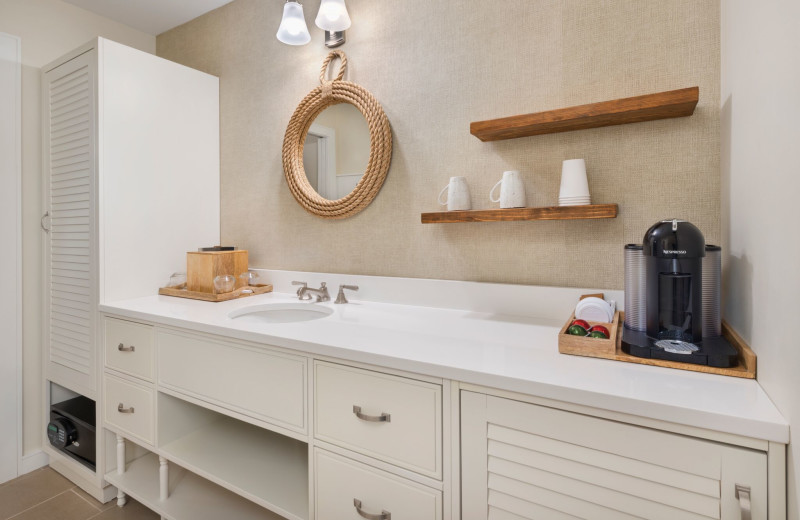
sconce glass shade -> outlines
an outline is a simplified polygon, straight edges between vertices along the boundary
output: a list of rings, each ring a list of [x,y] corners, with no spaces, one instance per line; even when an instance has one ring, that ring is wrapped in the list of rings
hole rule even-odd
[[[319,11],[315,20],[315,24],[320,28],[332,32],[339,32],[348,29],[351,25],[351,20],[347,11],[344,0],[322,0]]]
[[[303,12],[303,7],[299,2],[293,1],[289,1],[284,4],[283,16],[276,36],[280,42],[290,45],[303,45],[309,43],[311,38],[307,28]]]

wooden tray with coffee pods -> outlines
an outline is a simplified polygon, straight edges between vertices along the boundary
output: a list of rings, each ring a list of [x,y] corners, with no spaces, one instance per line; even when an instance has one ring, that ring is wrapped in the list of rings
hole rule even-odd
[[[272,292],[273,288],[272,284],[261,284],[253,286],[247,286],[239,288],[231,292],[216,294],[198,291],[190,291],[186,289],[186,284],[176,286],[160,288],[158,293],[161,295],[179,297],[199,300],[211,302],[221,302],[265,293]]]
[[[750,379],[756,379],[756,355],[738,334],[723,320],[722,325],[722,334],[737,349],[739,356],[739,364],[735,367],[725,368],[640,357],[633,356],[622,351],[621,347],[624,312],[618,310],[615,314],[612,324],[588,321],[590,325],[600,324],[609,328],[611,336],[608,340],[597,338],[575,336],[567,334],[567,330],[574,320],[574,311],[559,333],[558,340],[559,353],[607,359],[619,361],[684,370]]]

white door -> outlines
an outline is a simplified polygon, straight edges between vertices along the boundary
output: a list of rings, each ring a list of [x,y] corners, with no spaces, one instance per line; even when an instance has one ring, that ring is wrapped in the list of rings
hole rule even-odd
[[[46,369],[45,378],[92,399],[96,399],[95,360],[95,328],[97,256],[93,239],[96,235],[95,212],[95,152],[94,148],[96,61],[94,53],[87,52],[45,73],[42,87],[45,98],[44,113],[44,171],[46,207],[49,217],[49,230],[45,244],[45,278],[46,300],[44,322]]]
[[[8,297],[0,298],[0,421],[3,425],[4,438],[0,445],[0,483],[15,478],[18,474],[18,465],[21,452],[21,326],[22,322],[21,299],[21,219],[20,215],[21,179],[21,142],[20,138],[21,74],[20,39],[0,32],[0,241],[5,252],[0,256],[0,272],[6,283]]]
[[[316,158],[316,182],[311,184],[322,197],[330,200],[334,200],[338,199],[336,182],[337,177],[336,168],[336,129],[316,123],[309,128],[309,143],[316,143],[318,149],[311,153],[309,158],[313,157]]]

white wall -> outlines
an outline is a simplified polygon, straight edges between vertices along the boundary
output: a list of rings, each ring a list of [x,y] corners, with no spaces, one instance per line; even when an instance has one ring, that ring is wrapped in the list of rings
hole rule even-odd
[[[320,66],[327,54],[321,31],[310,28],[312,43],[289,48],[274,37],[282,13],[273,0],[236,0],[157,37],[158,55],[220,77],[222,240],[249,250],[251,265],[270,269],[561,286],[623,288],[623,244],[640,241],[648,226],[670,214],[679,214],[699,226],[711,244],[720,241],[719,136],[719,2],[715,0],[508,0],[504,1],[346,0],[354,22],[347,35],[348,79],[367,88],[384,108],[394,133],[391,169],[376,199],[358,216],[333,222],[306,213],[288,191],[281,161],[283,133],[296,105],[318,82]],[[487,193],[505,170],[521,170],[530,206],[550,206],[557,200],[562,159],[583,157],[589,166],[589,181],[594,201],[620,203],[619,218],[588,221],[524,222],[454,226],[420,225],[420,212],[438,210],[436,196],[452,175],[466,175],[475,209],[494,207]],[[470,122],[693,86],[700,86],[700,98],[694,116],[483,144],[469,133]],[[316,255],[297,245],[298,235],[329,255]],[[320,0],[303,0],[310,24]],[[270,226],[253,226],[253,222],[269,222]]]
[[[800,381],[797,370],[800,365],[800,334],[797,329],[800,312],[800,243],[797,227],[800,222],[800,127],[798,120],[800,104],[800,4],[797,0],[721,0],[721,104],[723,246],[727,254],[725,270],[725,317],[750,344],[758,356],[758,380],[791,424],[792,442],[788,455],[789,477],[789,518],[798,520],[798,472],[800,465]]]
[[[40,448],[43,429],[41,405],[42,399],[40,346],[41,342],[41,281],[42,247],[39,223],[42,212],[41,196],[42,180],[41,170],[40,67],[97,36],[102,36],[151,53],[155,53],[155,37],[94,14],[58,0],[0,0],[0,31],[15,35],[22,39],[22,94],[23,235],[23,454],[29,454]]]

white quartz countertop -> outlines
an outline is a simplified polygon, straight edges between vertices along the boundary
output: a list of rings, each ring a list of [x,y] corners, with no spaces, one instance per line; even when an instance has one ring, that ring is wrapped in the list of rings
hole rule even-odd
[[[756,381],[737,378],[559,354],[556,335],[563,323],[539,318],[406,305],[352,301],[348,304],[321,303],[334,311],[330,316],[313,321],[273,324],[228,318],[230,311],[257,304],[299,302],[294,295],[271,293],[220,303],[213,303],[162,296],[152,296],[122,301],[100,306],[102,312],[120,317],[176,327],[287,348],[316,355],[327,356],[527,394],[560,401],[781,443],[789,442],[789,425]]]

